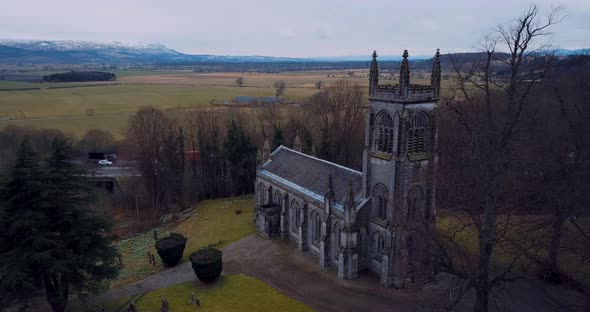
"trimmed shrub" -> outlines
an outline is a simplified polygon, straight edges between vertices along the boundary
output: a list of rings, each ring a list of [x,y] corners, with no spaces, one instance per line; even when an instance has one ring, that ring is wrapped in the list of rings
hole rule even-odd
[[[179,233],[172,233],[169,235],[161,238],[156,242],[155,246],[160,257],[163,263],[170,267],[174,266],[178,264],[182,258],[183,254],[186,244],[187,238]]]
[[[210,283],[216,280],[221,274],[223,268],[222,259],[222,252],[216,248],[210,247],[205,248],[201,249],[196,252],[191,254],[189,258],[192,264],[193,269],[198,279],[205,283]]]

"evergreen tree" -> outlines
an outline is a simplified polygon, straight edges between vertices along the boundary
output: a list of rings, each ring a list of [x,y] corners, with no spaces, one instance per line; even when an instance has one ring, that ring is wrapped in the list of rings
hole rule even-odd
[[[69,296],[74,291],[80,292],[95,291],[104,286],[105,281],[116,277],[118,272],[116,261],[118,253],[107,235],[110,230],[110,222],[105,218],[97,215],[87,207],[94,198],[81,170],[71,161],[71,144],[66,140],[57,138],[53,142],[51,152],[46,162],[45,171],[40,170],[36,156],[24,142],[19,150],[16,164],[3,189],[2,198],[8,208],[2,226],[7,230],[2,232],[2,245],[0,257],[1,291],[12,288],[15,293],[25,296],[25,292],[44,290],[47,299],[54,311],[65,311]]]
[[[38,155],[34,152],[28,139],[24,138],[17,151],[16,162],[3,182],[0,192],[0,204],[3,208],[3,213],[0,219],[0,312],[11,306],[23,307],[31,296],[36,294],[40,284],[34,276],[39,274],[38,264],[47,259],[47,254],[43,252],[51,249],[51,234],[38,225],[44,224],[46,215],[42,208],[43,190],[42,172],[39,166]]]
[[[227,137],[223,145],[224,151],[224,155],[229,164],[230,173],[232,177],[236,193],[242,194],[253,193],[253,182],[255,178],[256,158],[256,147],[248,136],[244,132],[243,128],[232,121]]]
[[[303,145],[303,152],[308,154],[311,152],[313,144],[313,140],[311,132],[307,128],[303,127],[302,126],[301,130]]]
[[[274,132],[273,141],[273,145],[272,150],[276,149],[277,148],[281,145],[284,145],[284,132],[282,128],[280,127],[275,127]]]
[[[331,134],[329,130],[329,129],[325,127],[321,129],[321,141],[319,153],[319,156],[324,159],[331,161],[333,161],[333,148]]]

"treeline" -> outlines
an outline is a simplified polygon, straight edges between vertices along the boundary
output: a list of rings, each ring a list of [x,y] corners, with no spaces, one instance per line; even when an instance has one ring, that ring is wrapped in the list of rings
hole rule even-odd
[[[361,168],[366,98],[364,91],[347,81],[340,81],[335,86],[326,88],[313,97],[302,107],[281,108],[271,104],[260,106],[247,111],[233,108],[192,111],[179,115],[173,112],[165,112],[152,107],[144,107],[130,117],[128,134],[125,144],[127,156],[136,161],[136,166],[141,174],[141,190],[135,189],[144,204],[156,215],[183,209],[198,201],[205,199],[249,194],[253,192],[256,165],[260,160],[260,148],[267,139],[273,150],[281,144],[291,148],[297,134],[300,138],[304,152],[357,169]]]
[[[76,82],[99,81],[112,81],[116,80],[116,75],[110,72],[88,71],[71,71],[71,72],[52,74],[43,76],[43,81],[48,82]]]
[[[587,250],[590,245],[590,231],[587,224],[590,200],[590,63],[588,58],[578,57],[576,65],[563,66],[550,52],[543,58],[533,57],[541,52],[530,47],[546,45],[546,30],[559,20],[558,11],[553,11],[541,18],[535,6],[531,6],[527,12],[509,24],[497,27],[495,34],[484,38],[481,55],[468,66],[453,63],[454,83],[439,104],[437,195],[438,224],[445,224],[436,231],[427,225],[422,230],[429,239],[429,260],[433,261],[437,272],[446,272],[459,284],[447,285],[455,295],[425,299],[435,306],[451,310],[469,290],[475,293],[474,311],[491,311],[493,306],[504,303],[499,290],[507,283],[522,278],[538,277],[546,281],[570,284],[587,297],[586,311],[590,305],[590,275]],[[511,53],[497,53],[502,48]]]

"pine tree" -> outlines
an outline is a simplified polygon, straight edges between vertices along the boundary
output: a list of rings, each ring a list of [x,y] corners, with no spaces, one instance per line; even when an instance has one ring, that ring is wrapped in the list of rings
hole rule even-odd
[[[57,138],[53,142],[51,152],[46,162],[45,171],[39,168],[37,157],[24,141],[19,150],[16,164],[2,190],[2,199],[6,206],[6,215],[1,224],[4,230],[0,235],[2,240],[0,255],[1,292],[11,291],[21,298],[30,298],[32,292],[44,290],[47,299],[54,311],[65,311],[68,300],[72,291],[81,292],[94,291],[100,289],[108,279],[116,278],[118,271],[116,261],[118,253],[107,235],[110,230],[110,222],[106,218],[96,215],[88,206],[93,200],[92,192],[84,178],[84,172],[71,161],[71,144],[66,140]]]
[[[274,131],[273,144],[273,150],[277,148],[281,145],[284,145],[284,132],[282,128],[280,127],[275,127]]]
[[[13,305],[22,307],[39,288],[39,281],[33,277],[39,274],[38,263],[45,261],[47,257],[46,251],[52,247],[50,234],[39,226],[45,222],[45,213],[42,208],[43,190],[42,172],[40,168],[38,155],[33,151],[28,139],[24,139],[18,149],[16,162],[3,183],[0,192],[0,204],[3,208],[3,214],[0,220],[0,311]]]
[[[229,167],[235,189],[240,194],[247,194],[253,192],[253,182],[255,177],[256,159],[256,147],[248,136],[244,132],[243,128],[232,121],[227,137],[223,145],[225,157],[229,163]]]

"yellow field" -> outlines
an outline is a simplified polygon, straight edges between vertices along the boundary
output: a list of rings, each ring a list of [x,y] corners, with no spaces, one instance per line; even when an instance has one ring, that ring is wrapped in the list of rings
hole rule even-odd
[[[209,107],[214,98],[218,104],[230,100],[239,95],[260,96],[272,96],[276,93],[272,86],[274,81],[285,80],[287,87],[284,97],[301,101],[318,91],[314,84],[320,80],[329,85],[346,76],[346,71],[325,71],[291,72],[274,74],[262,73],[195,73],[188,71],[117,71],[118,79],[115,84],[103,83],[99,86],[90,86],[98,83],[43,83],[21,83],[5,81],[0,81],[0,89],[17,88],[42,88],[37,90],[0,91],[0,128],[11,125],[31,126],[41,128],[57,128],[71,135],[80,136],[90,129],[97,128],[111,131],[119,140],[125,136],[128,116],[143,106],[154,106],[165,110],[184,109],[193,109]],[[361,85],[367,85],[366,72],[357,71],[357,76],[350,79]],[[235,79],[242,76],[246,82],[243,87],[235,86]],[[71,88],[54,88],[66,86]],[[11,118],[7,121],[1,119]]]

